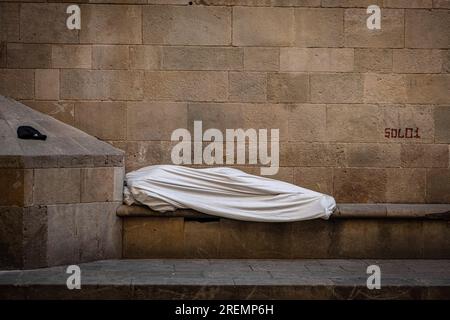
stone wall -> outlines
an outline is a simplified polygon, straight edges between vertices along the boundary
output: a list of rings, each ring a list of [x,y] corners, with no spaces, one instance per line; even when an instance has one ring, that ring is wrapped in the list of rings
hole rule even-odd
[[[191,128],[194,120],[203,120],[203,128],[280,128],[280,172],[274,177],[333,195],[341,202],[450,203],[449,145],[450,141],[450,35],[450,0],[196,0],[191,5],[185,0],[78,0],[81,10],[81,30],[67,30],[66,25],[66,3],[36,1],[0,0],[0,94],[11,96],[38,110],[79,128],[126,151],[127,171],[151,164],[170,163],[171,133],[176,128]],[[366,9],[371,3],[381,6],[382,30],[368,30]],[[407,128],[415,131],[411,138],[385,137]],[[243,166],[249,173],[260,173],[256,166]]]

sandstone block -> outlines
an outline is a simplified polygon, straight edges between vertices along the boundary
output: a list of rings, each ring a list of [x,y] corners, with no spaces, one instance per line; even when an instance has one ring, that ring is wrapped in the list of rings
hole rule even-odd
[[[74,125],[74,103],[70,102],[48,101],[24,101],[23,103],[28,106],[40,112],[50,115],[55,118],[61,121],[70,125]]]
[[[142,7],[129,5],[114,6],[108,5],[82,5],[81,7],[83,26],[80,31],[80,43],[111,44],[138,44],[142,43]]]
[[[389,74],[374,74],[370,73],[364,75],[364,102],[371,103],[399,103],[406,102],[407,96],[406,80],[403,75]]]
[[[25,42],[32,43],[77,43],[79,40],[79,30],[69,30],[66,25],[67,16],[66,11],[67,5],[63,4],[35,3],[37,4],[27,4],[21,6],[20,15],[20,39]],[[83,29],[88,29],[86,24]]]
[[[301,47],[342,47],[344,38],[343,21],[343,9],[304,8],[300,8],[294,10],[295,16],[295,45]]]
[[[289,8],[263,7],[254,8],[242,7],[233,7],[233,45],[242,46],[283,46],[292,45],[294,38],[294,14],[293,9]]]
[[[231,42],[231,9],[226,7],[190,6],[145,6],[143,9],[143,38],[144,44],[194,45],[229,45]]]
[[[55,68],[91,68],[92,64],[92,49],[90,45],[52,45],[52,66]]]
[[[432,8],[432,0],[384,0],[384,7],[393,8]]]
[[[23,267],[23,249],[22,245],[23,241],[23,215],[24,209],[22,208],[10,206],[0,208],[0,243],[1,247],[0,264],[1,269],[14,268],[19,268]]]
[[[170,141],[172,132],[179,128],[187,128],[187,104],[183,103],[148,102],[141,102],[131,103],[133,102],[127,104],[127,138],[130,140],[165,140]]]
[[[359,47],[382,48],[402,48],[404,43],[404,14],[403,10],[395,9],[382,9],[382,22],[381,29],[369,30],[366,25],[367,14],[365,9],[346,9],[344,14],[345,30],[344,29],[345,43],[345,47]]]
[[[397,167],[401,167],[401,148],[399,144],[391,144],[359,143],[357,144],[347,144],[345,149],[346,157],[346,163],[348,167],[377,167],[382,168]]]
[[[106,202],[114,200],[115,176],[115,167],[97,167],[95,168],[81,168],[81,202]]]
[[[362,7],[366,8],[370,5],[377,5],[381,7],[382,5],[382,0],[322,0],[322,6],[325,7],[348,7],[352,8],[357,7]]]
[[[212,256],[218,257],[219,253],[220,233],[220,222],[218,221],[203,222],[193,221],[185,221],[184,226],[184,252],[187,257],[192,258],[208,258]]]
[[[424,168],[431,167],[444,168],[448,167],[449,163],[449,154],[448,145],[442,144],[402,144],[401,147],[401,155],[402,167],[409,167]]]
[[[92,64],[94,69],[129,69],[129,47],[124,45],[101,45],[99,46],[95,45],[92,49],[93,53],[92,56]]]
[[[20,19],[20,4],[16,3],[0,3],[0,41],[15,41],[19,40],[20,34],[19,35]]]
[[[294,184],[319,192],[330,195],[333,194],[333,169],[325,167],[304,167],[300,168],[294,168]]]
[[[267,97],[269,101],[284,102],[307,102],[309,99],[309,77],[307,74],[285,73],[269,73],[268,76],[267,93]]]
[[[450,97],[448,93],[450,89],[450,74],[434,75],[428,75],[412,74],[404,76],[406,77],[407,102],[411,103],[430,104],[428,103],[441,104],[450,103]]]
[[[345,150],[343,145],[338,144],[320,143],[310,143],[290,142],[288,143],[284,143],[280,145],[280,160],[281,166],[310,167],[315,167],[317,166],[324,167],[340,166],[344,158],[344,154]]]
[[[450,0],[433,0],[433,7],[436,8],[445,8],[450,9]]]
[[[161,47],[155,46],[140,45],[138,46],[130,46],[130,50],[129,54],[130,60],[130,68],[133,69],[156,70],[160,69],[162,56]]]
[[[244,47],[244,70],[255,71],[279,71],[279,48],[259,47]]]
[[[425,202],[426,186],[426,169],[409,169],[391,168],[386,170],[387,175],[386,198],[386,202],[397,203],[421,203]]]
[[[48,204],[71,203],[75,203],[80,202],[80,169],[74,168],[51,168],[47,169],[34,169],[34,181],[33,204]]]
[[[443,55],[442,51],[438,50],[417,50],[403,49],[401,50],[394,50],[393,55],[393,71],[397,73],[440,73],[442,69],[443,60],[442,62]]]
[[[319,104],[299,104],[290,106],[289,121],[289,141],[324,141],[327,139],[326,132],[326,106]]]
[[[41,100],[59,100],[59,88],[60,90],[59,75],[60,75],[59,70],[55,69],[39,69],[35,71],[35,98]]]
[[[0,206],[26,206],[32,204],[33,182],[33,174],[32,170],[14,169],[0,169],[0,173],[2,177],[2,183],[0,187],[2,196],[0,199]]]
[[[244,101],[261,102],[266,100],[267,77],[266,73],[252,72],[229,72],[229,101]]]
[[[323,72],[349,72],[353,71],[354,51],[353,49],[315,48],[280,48],[280,71],[300,71]]]
[[[435,108],[434,113],[434,118],[435,138],[437,143],[450,143],[450,125],[449,127],[450,119],[450,107],[444,106],[440,106]]]
[[[143,73],[138,71],[118,70],[80,70],[82,69],[61,70],[61,92],[60,94],[62,99],[87,99],[85,100],[98,99],[125,100],[141,100],[143,96]]]
[[[144,90],[146,99],[171,99],[189,101],[221,101],[226,100],[228,92],[228,77],[226,72],[182,71],[168,71],[164,72],[145,72],[145,86]]]
[[[324,103],[355,103],[362,102],[363,98],[363,80],[361,74],[311,74],[310,78],[311,94],[311,102]]]
[[[446,30],[449,30],[450,26],[450,13],[446,10],[405,10],[405,46],[408,48],[449,48],[450,44],[450,39]]]
[[[393,64],[393,56],[392,49],[381,49],[373,48],[369,49],[363,48],[355,49],[355,72],[374,72],[387,73],[392,72]]]
[[[163,69],[168,70],[243,70],[243,48],[200,47],[163,47]]]
[[[50,68],[51,64],[51,46],[49,45],[33,44],[11,43],[7,45],[7,62],[8,68]]]
[[[426,198],[427,203],[450,203],[450,169],[428,169],[427,171],[426,186],[427,184],[426,191],[427,189]]]
[[[24,70],[16,69],[0,69],[0,94],[11,97],[17,99],[32,99],[34,96],[34,71],[30,70],[22,69]]]
[[[125,139],[126,115],[126,105],[122,102],[75,102],[75,126],[91,135],[103,140],[120,140]]]

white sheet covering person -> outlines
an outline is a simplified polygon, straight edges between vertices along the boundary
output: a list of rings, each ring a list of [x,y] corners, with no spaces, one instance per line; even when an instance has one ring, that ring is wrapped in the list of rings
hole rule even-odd
[[[173,165],[156,165],[145,167],[126,174],[126,185],[124,191],[125,203],[129,205],[134,204],[142,204],[158,212],[173,211],[178,208],[193,209],[206,214],[245,221],[284,222],[321,218],[328,219],[337,205],[333,197],[316,192],[281,181],[248,174],[236,169],[225,167],[198,169]]]

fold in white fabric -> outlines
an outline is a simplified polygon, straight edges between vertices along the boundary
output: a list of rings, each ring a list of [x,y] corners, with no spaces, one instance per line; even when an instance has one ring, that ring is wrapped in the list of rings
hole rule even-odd
[[[336,206],[334,198],[329,196],[284,182],[263,177],[251,175],[236,169],[225,167],[198,169],[173,165],[156,165],[142,168],[126,174],[126,185],[124,191],[125,203],[129,205],[138,204],[147,206],[153,210],[161,212],[172,211],[179,209],[192,209],[207,214],[227,218],[248,221],[275,222],[284,222],[305,220],[319,218],[327,219],[332,213]]]

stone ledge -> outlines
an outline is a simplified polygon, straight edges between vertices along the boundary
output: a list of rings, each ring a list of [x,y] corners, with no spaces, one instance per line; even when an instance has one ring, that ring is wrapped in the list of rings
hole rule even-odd
[[[348,203],[346,204],[338,204],[336,211],[332,217],[333,219],[348,218],[397,218],[420,219],[441,219],[445,220],[450,219],[450,204],[354,204]],[[221,219],[218,217],[204,214],[194,210],[186,209],[182,209],[171,212],[158,212],[150,209],[144,206],[134,205],[130,206],[122,205],[117,209],[117,215],[121,217],[181,217],[195,219]]]

